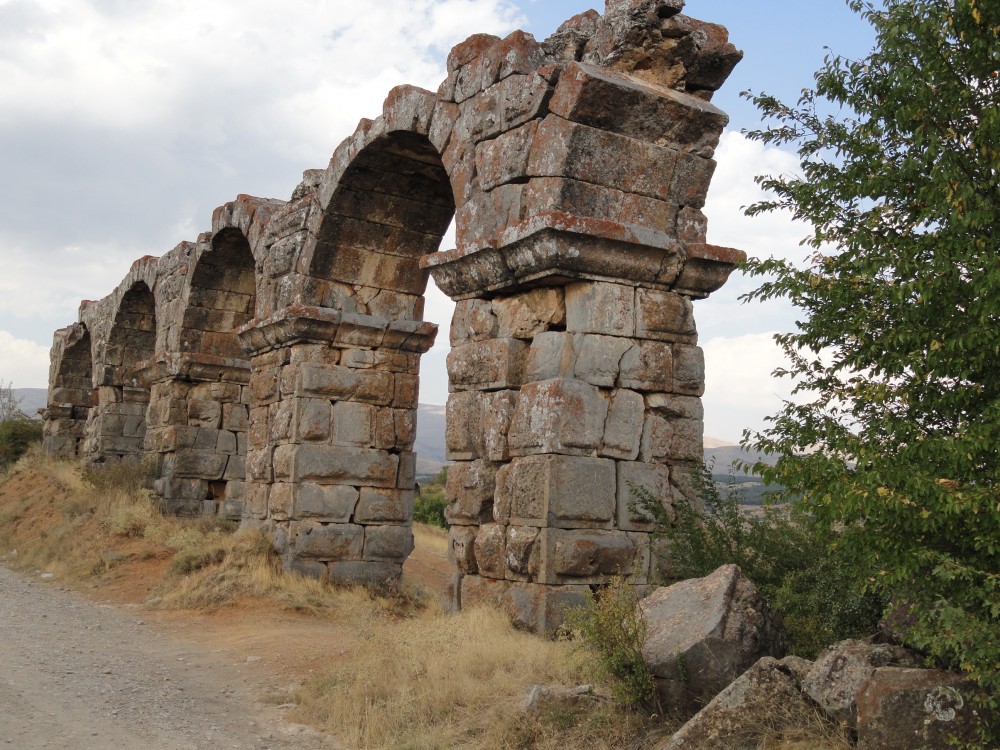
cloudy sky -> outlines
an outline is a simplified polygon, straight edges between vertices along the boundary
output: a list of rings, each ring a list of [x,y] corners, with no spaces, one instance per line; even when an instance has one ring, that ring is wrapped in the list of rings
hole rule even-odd
[[[212,209],[242,193],[287,199],[305,169],[324,167],[336,145],[352,131],[361,117],[377,115],[387,91],[401,82],[437,89],[449,48],[475,31],[504,35],[520,27],[543,39],[568,17],[601,4],[601,0],[284,0],[0,0],[0,382],[18,387],[45,387],[52,331],[74,321],[80,299],[105,296],[140,255],[157,255],[209,228]],[[748,141],[739,131],[759,125],[755,110],[738,96],[743,89],[765,90],[793,102],[822,60],[825,46],[843,55],[861,55],[871,43],[869,31],[839,0],[747,2],[743,0],[688,0],[687,14],[726,25],[745,58],[715,102],[733,117],[716,156],[719,163],[708,204],[709,240],[760,255],[804,256],[798,242],[807,233],[782,216],[746,219],[739,209],[756,199],[755,174],[795,171],[793,155]],[[735,276],[727,287],[695,308],[707,359],[706,433],[734,440],[774,410],[787,387],[769,376],[780,360],[770,335],[793,324],[794,312],[778,304],[767,307],[742,305],[736,299],[750,284]],[[446,297],[430,289],[426,317],[441,325],[440,344],[424,358],[421,401],[442,404],[447,396],[444,366],[451,306]]]

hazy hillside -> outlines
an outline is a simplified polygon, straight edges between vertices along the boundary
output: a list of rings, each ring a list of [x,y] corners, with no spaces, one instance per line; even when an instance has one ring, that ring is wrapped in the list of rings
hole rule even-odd
[[[34,418],[38,417],[37,410],[46,407],[47,389],[43,388],[14,388],[13,393],[18,400],[21,410],[27,415]]]

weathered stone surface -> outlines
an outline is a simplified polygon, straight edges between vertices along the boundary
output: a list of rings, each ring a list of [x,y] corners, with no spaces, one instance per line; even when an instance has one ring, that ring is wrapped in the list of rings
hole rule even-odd
[[[736,565],[725,565],[705,578],[688,580],[657,590],[640,602],[640,610],[647,624],[647,638],[643,648],[643,656],[656,677],[658,691],[664,705],[673,706],[681,713],[692,714],[707,703],[762,656],[784,656],[785,640],[782,622]]]
[[[525,455],[537,453],[561,453],[573,455],[588,455],[598,447],[602,438],[608,405],[597,388],[581,381],[558,379],[525,384],[521,389],[511,425],[509,441],[511,455]]]
[[[937,750],[952,746],[951,738],[976,744],[977,717],[971,698],[975,695],[976,688],[970,679],[959,674],[937,670],[896,667],[879,667],[862,686],[857,695],[857,726],[859,750]]]
[[[830,716],[856,729],[858,691],[878,668],[886,666],[921,667],[921,658],[903,647],[884,644],[876,644],[858,640],[845,640],[832,645],[819,655],[809,672],[802,681],[802,690]]]
[[[79,323],[55,333],[44,439],[48,451],[99,461],[150,453],[163,469],[156,485],[168,507],[180,512],[244,515],[245,526],[265,529],[287,566],[330,581],[349,577],[379,585],[396,580],[409,549],[420,356],[434,344],[437,326],[422,320],[428,275],[457,302],[450,333],[447,451],[453,465],[447,489],[456,567],[470,582],[456,581],[454,601],[479,587],[523,625],[545,631],[558,622],[562,607],[628,561],[633,583],[643,585],[650,566],[648,525],[622,502],[633,479],[669,501],[687,491],[686,472],[700,456],[704,366],[689,302],[719,288],[743,254],[705,244],[704,198],[716,164],[710,159],[726,117],[707,102],[740,57],[722,28],[680,15],[680,0],[608,0],[604,15],[591,11],[570,20],[543,44],[524,33],[474,36],[451,50],[447,76],[437,93],[403,85],[390,90],[378,116],[364,121],[336,148],[326,169],[308,170],[287,202],[241,195],[213,212],[211,230],[161,256],[140,258],[110,296],[81,306]],[[457,248],[439,251],[454,218]]]
[[[800,691],[795,663],[785,659],[779,660],[766,655],[751,666],[718,694],[669,739],[655,745],[655,750],[712,750],[723,747],[734,750],[758,750],[766,730],[775,734],[785,731],[797,729],[815,722],[816,709]]]

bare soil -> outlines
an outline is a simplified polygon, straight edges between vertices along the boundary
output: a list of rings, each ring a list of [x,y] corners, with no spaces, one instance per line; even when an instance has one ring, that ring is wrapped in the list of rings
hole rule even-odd
[[[285,720],[287,695],[319,667],[348,654],[363,634],[337,623],[284,611],[266,601],[243,601],[236,607],[213,612],[151,609],[145,603],[167,569],[169,556],[150,554],[148,548],[83,592],[70,591],[59,579],[39,571],[23,575],[0,565],[0,746],[105,750],[243,748],[343,748],[336,739]],[[404,570],[404,578],[437,594],[447,580],[447,562],[443,553],[417,548]],[[20,493],[60,492],[58,485],[46,486],[45,476],[34,472],[3,489]]]

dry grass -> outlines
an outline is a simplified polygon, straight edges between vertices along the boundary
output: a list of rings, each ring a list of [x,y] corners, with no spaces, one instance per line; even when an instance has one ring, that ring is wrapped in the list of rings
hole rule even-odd
[[[420,616],[402,622],[376,622],[362,643],[324,675],[306,684],[297,694],[296,720],[323,726],[351,747],[426,750],[437,748],[522,748],[577,747],[600,748],[625,747],[638,736],[639,720],[607,703],[594,707],[558,708],[526,717],[518,708],[530,684],[574,686],[588,681],[589,669],[570,644],[543,639],[513,629],[503,615],[493,610],[473,609],[449,616],[429,609]]]
[[[293,719],[328,730],[352,748],[362,749],[425,750],[449,748],[519,750],[650,748],[669,731],[604,699],[569,705],[554,703],[528,715],[520,711],[520,702],[531,684],[568,687],[595,682],[594,659],[575,644],[552,641],[514,630],[502,614],[480,608],[449,616],[418,592],[406,588],[389,597],[353,587],[335,587],[283,571],[267,540],[257,533],[233,534],[231,527],[212,521],[163,517],[149,492],[134,483],[122,489],[110,473],[88,485],[73,464],[48,459],[35,450],[0,476],[0,557],[19,568],[53,573],[62,582],[101,586],[132,564],[157,556],[161,576],[152,603],[163,608],[215,609],[263,599],[287,610],[320,615],[343,626],[344,646],[316,671],[323,673],[298,689]],[[836,728],[816,716],[803,716],[792,733],[761,724],[759,750],[846,750],[850,746]],[[444,531],[418,524],[413,528],[418,546],[443,553],[448,542]]]
[[[438,527],[422,523],[416,522],[413,525],[413,530],[415,545],[435,552],[443,555],[447,554],[448,546],[448,532]]]

